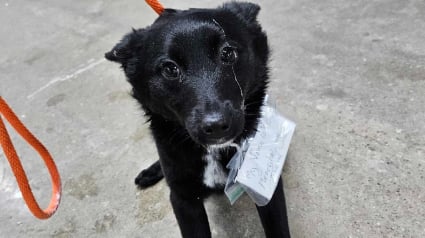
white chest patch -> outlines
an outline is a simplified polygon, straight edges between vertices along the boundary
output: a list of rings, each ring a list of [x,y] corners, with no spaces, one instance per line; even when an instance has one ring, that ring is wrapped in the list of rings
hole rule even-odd
[[[217,154],[213,152],[210,153],[205,155],[204,159],[207,163],[207,164],[204,170],[203,181],[203,182],[207,187],[214,188],[218,185],[222,186],[226,184],[227,178],[227,176],[221,164],[217,159]]]

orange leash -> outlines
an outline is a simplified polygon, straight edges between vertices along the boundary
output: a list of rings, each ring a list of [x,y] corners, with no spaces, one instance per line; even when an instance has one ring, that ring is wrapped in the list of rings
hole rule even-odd
[[[29,209],[33,214],[36,217],[40,219],[46,219],[52,216],[59,206],[61,195],[61,180],[56,166],[51,156],[47,150],[32,134],[22,123],[6,103],[0,95],[0,143],[16,178],[23,197]],[[42,210],[34,197],[26,175],[9,135],[3,122],[2,117],[4,117],[17,132],[37,151],[44,161],[50,174],[52,182],[52,194],[50,203],[46,209]]]
[[[33,214],[36,217],[40,219],[46,219],[52,216],[56,211],[59,205],[61,196],[61,180],[56,166],[49,152],[22,123],[3,99],[0,95],[0,144],[7,158],[18,183],[21,193],[29,209]],[[17,132],[37,151],[44,161],[50,174],[52,182],[52,194],[50,202],[48,206],[45,210],[42,210],[38,204],[33,194],[26,175],[3,121],[2,118],[3,116]],[[147,3],[156,13],[161,14],[164,10],[164,6],[156,0],[146,0]]]
[[[156,13],[160,15],[164,10],[164,8],[161,3],[160,4],[158,0],[145,0],[149,6],[151,6]]]

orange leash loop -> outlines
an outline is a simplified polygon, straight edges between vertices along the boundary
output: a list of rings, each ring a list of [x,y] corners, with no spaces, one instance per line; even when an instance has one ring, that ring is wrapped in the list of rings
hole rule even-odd
[[[32,134],[22,123],[17,117],[0,95],[0,143],[16,178],[23,197],[29,209],[33,214],[36,217],[40,219],[47,219],[53,215],[59,206],[61,194],[61,180],[56,166],[51,156],[47,150]],[[26,175],[9,135],[3,122],[2,116],[6,119],[15,130],[37,151],[44,161],[50,174],[52,181],[52,194],[50,202],[47,208],[43,210],[40,208],[32,192]]]
[[[149,6],[151,6],[156,13],[160,15],[164,10],[164,8],[161,3],[160,4],[158,0],[145,0]]]

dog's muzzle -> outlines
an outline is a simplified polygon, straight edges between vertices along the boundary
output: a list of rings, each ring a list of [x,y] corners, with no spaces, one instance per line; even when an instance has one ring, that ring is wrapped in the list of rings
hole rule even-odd
[[[242,133],[245,123],[243,113],[241,109],[235,109],[228,104],[216,110],[211,110],[207,112],[198,110],[192,117],[195,120],[188,120],[188,123],[186,123],[186,127],[188,130],[191,137],[197,142],[204,145],[217,145],[232,142],[236,137]]]

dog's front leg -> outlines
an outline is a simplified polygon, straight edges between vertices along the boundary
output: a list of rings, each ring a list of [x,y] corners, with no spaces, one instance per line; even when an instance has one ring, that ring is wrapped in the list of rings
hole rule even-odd
[[[280,177],[277,187],[271,200],[266,206],[256,206],[267,238],[290,238],[290,234],[289,229],[287,215],[285,199],[283,188],[282,180]]]
[[[203,200],[198,198],[184,198],[180,196],[176,193],[171,190],[170,198],[174,212],[180,228],[183,238],[210,238],[211,234],[207,215],[204,207]]]

